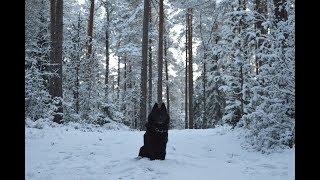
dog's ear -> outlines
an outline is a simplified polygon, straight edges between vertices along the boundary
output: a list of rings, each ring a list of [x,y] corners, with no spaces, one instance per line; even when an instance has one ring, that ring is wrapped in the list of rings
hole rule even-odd
[[[167,111],[166,107],[164,103],[162,103],[160,109],[161,112],[163,113],[167,113]]]
[[[155,110],[158,109],[158,105],[159,104],[155,103],[152,109],[153,112]]]
[[[158,111],[156,110],[160,109],[158,107],[158,105],[159,104],[155,103],[150,113],[154,113]]]
[[[163,103],[162,102],[160,109],[161,114],[163,114],[165,118],[164,121],[165,119],[165,123],[169,123],[170,119],[170,117],[166,108],[165,104]]]
[[[159,108],[157,103],[155,103],[151,111],[148,116],[148,122],[154,121],[156,114],[158,114]]]

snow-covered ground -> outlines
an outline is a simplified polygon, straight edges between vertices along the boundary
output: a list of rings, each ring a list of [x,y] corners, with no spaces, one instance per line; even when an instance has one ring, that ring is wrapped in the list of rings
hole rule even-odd
[[[43,128],[42,129],[26,128],[26,179],[34,180],[100,180],[133,179],[142,180],[146,179],[181,180],[193,179],[210,180],[294,180],[294,149],[286,150],[280,153],[275,153],[267,155],[256,152],[250,152],[241,147],[242,140],[240,131],[232,131],[227,127],[219,127],[215,129],[199,130],[169,130],[169,141],[167,145],[167,153],[166,160],[162,161],[158,160],[152,161],[144,158],[139,160],[135,158],[137,156],[139,149],[143,144],[143,136],[144,132],[124,130],[96,130],[84,132],[83,130],[67,127]]]

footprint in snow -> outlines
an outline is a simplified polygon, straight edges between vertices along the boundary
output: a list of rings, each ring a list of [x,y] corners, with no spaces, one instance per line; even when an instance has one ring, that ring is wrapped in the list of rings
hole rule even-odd
[[[150,168],[145,168],[149,171],[154,171],[154,169]]]
[[[110,163],[117,163],[121,161],[118,160],[114,160],[110,161]]]
[[[176,151],[176,148],[173,146],[171,146],[171,149],[174,151]]]
[[[72,158],[72,156],[71,155],[63,157],[63,160],[66,160]]]
[[[183,155],[184,156],[190,158],[194,158],[195,156],[187,154]]]
[[[129,167],[127,168],[122,169],[118,171],[116,172],[118,173],[122,173],[129,172],[135,169],[134,167]]]
[[[250,167],[246,167],[242,172],[246,174],[255,174],[256,172],[256,170],[254,168]]]
[[[258,166],[270,169],[276,169],[277,167],[273,165],[269,164],[262,164],[258,165]]]

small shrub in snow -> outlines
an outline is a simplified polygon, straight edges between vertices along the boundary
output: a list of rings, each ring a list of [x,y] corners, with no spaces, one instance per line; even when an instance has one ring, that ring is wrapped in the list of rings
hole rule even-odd
[[[262,110],[260,110],[244,116],[241,122],[240,126],[244,126],[249,131],[246,135],[247,143],[254,149],[262,152],[263,153],[268,153],[272,152],[291,147],[293,147],[294,141],[294,124],[293,120],[286,117],[282,113],[282,118],[279,111],[279,114],[271,113],[267,113]]]
[[[42,118],[38,119],[35,121],[31,120],[30,118],[26,118],[25,120],[25,124],[27,128],[33,128],[42,129],[47,128],[58,127],[63,126],[52,121],[52,119],[46,118]]]

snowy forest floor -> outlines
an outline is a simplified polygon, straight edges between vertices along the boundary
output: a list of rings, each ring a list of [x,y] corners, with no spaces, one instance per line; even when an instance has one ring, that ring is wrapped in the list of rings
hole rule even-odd
[[[170,130],[168,143],[166,160],[162,161],[159,160],[151,161],[145,158],[141,159],[136,159],[139,149],[143,144],[143,131],[117,130],[96,130],[86,131],[66,126],[59,127],[38,129],[34,128],[26,128],[26,171],[25,173],[26,179],[34,180],[42,179],[51,180],[85,180],[92,179],[96,180],[107,179],[115,180],[118,179],[137,179],[141,180],[150,179],[181,179],[185,180],[189,179],[242,180],[294,180],[294,148],[285,150],[283,152],[273,153],[268,155],[257,152],[251,152],[241,147],[242,138],[240,130],[232,130],[225,126],[213,129],[199,130]]]

